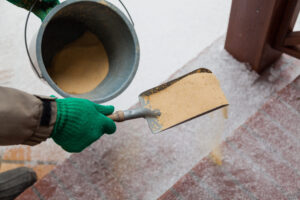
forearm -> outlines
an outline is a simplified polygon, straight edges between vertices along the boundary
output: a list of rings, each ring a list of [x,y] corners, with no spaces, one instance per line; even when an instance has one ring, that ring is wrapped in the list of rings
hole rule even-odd
[[[19,144],[36,145],[50,137],[52,131],[56,120],[56,114],[57,112],[56,103],[53,98],[43,97],[37,97],[15,89],[3,87],[0,87],[0,145],[10,145]]]

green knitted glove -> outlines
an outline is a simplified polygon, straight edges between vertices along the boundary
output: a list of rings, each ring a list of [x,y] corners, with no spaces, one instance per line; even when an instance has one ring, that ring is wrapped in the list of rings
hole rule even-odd
[[[33,10],[33,13],[37,16],[42,20],[44,20],[44,19],[50,10],[58,4],[59,4],[59,0],[41,0],[43,1],[38,0]],[[30,9],[32,5],[35,1],[36,0],[6,0],[17,6],[25,9],[28,10]]]
[[[111,134],[115,132],[116,126],[114,122],[109,118],[105,116],[111,114],[114,110],[114,106],[105,106],[96,104],[86,99],[70,98],[64,99],[56,99],[57,105],[57,117],[55,125],[53,131],[51,135],[52,139],[65,150],[69,152],[80,152],[95,141],[101,137],[104,133]]]

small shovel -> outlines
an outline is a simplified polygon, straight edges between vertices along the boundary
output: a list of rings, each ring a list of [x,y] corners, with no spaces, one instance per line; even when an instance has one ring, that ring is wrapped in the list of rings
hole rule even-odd
[[[147,121],[152,133],[158,133],[169,128],[192,119],[228,105],[226,98],[223,93],[216,78],[209,69],[200,68],[178,78],[143,92],[139,96],[140,107],[134,109],[122,111],[118,111],[108,116],[108,117],[117,122],[120,122],[137,118],[145,118]],[[184,109],[180,110],[180,106],[185,105],[187,101],[182,102],[177,98],[171,97],[171,91],[176,92],[176,86],[190,76],[199,73],[207,73],[204,75],[210,79],[210,84],[204,80],[203,84],[199,85],[199,82],[190,81],[187,85],[180,86],[181,91],[178,91],[178,95],[183,95],[182,90],[184,90],[186,94],[196,98],[197,102],[195,105],[184,107]],[[155,108],[154,105],[154,100],[150,100],[156,95],[156,99],[162,94],[162,100],[167,102]],[[200,92],[205,92],[208,94],[203,96],[203,98],[199,97]],[[156,100],[156,104],[160,101]],[[210,92],[209,93],[210,89],[214,91]],[[168,105],[169,102],[172,105]],[[168,108],[166,110],[166,104]]]

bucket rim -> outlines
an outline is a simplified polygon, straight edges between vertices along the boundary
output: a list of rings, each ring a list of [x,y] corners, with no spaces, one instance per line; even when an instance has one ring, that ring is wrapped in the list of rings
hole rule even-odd
[[[79,98],[78,96],[67,93],[60,89],[52,79],[48,73],[44,64],[42,56],[42,42],[44,33],[47,26],[52,19],[57,13],[59,11],[63,8],[68,6],[72,4],[81,3],[85,3],[90,2],[100,4],[110,9],[114,12],[119,16],[120,16],[125,23],[133,39],[134,44],[135,48],[135,55],[133,67],[131,72],[127,79],[120,87],[120,88],[113,92],[109,95],[102,98],[88,99],[96,103],[104,103],[111,100],[115,98],[125,91],[129,86],[133,80],[137,72],[140,58],[140,48],[137,35],[135,30],[132,24],[124,13],[118,8],[111,3],[104,0],[68,0],[59,4],[52,9],[47,15],[43,21],[39,29],[36,40],[36,57],[38,65],[41,71],[41,78],[45,80],[59,95],[66,98],[70,97]]]

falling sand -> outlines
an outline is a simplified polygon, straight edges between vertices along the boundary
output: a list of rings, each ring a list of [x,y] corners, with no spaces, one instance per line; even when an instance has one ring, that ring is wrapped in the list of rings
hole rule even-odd
[[[162,129],[166,129],[186,120],[190,119],[204,113],[214,109],[228,104],[227,100],[223,92],[220,87],[219,83],[216,77],[211,73],[194,73],[183,78],[166,88],[158,92],[146,97],[145,101],[149,103],[147,107],[160,110],[161,114],[157,119],[162,128]]]
[[[107,76],[109,69],[109,64],[107,54],[102,43],[100,41],[95,35],[90,32],[85,32],[82,36],[73,42],[67,45],[59,52],[55,55],[51,66],[48,70],[49,74],[55,83],[64,91],[68,93],[75,94],[80,94],[89,92],[96,88],[105,78]]]
[[[222,152],[220,144],[221,144],[224,131],[225,131],[225,119],[229,118],[228,117],[227,111],[228,113],[228,107],[223,107],[222,109],[222,113],[212,113],[217,115],[214,116],[216,123],[213,130],[212,129],[212,134],[213,140],[211,144],[211,148],[212,150],[210,154],[210,159],[211,157],[212,161],[218,165],[222,165]],[[222,114],[221,116],[219,115]]]

